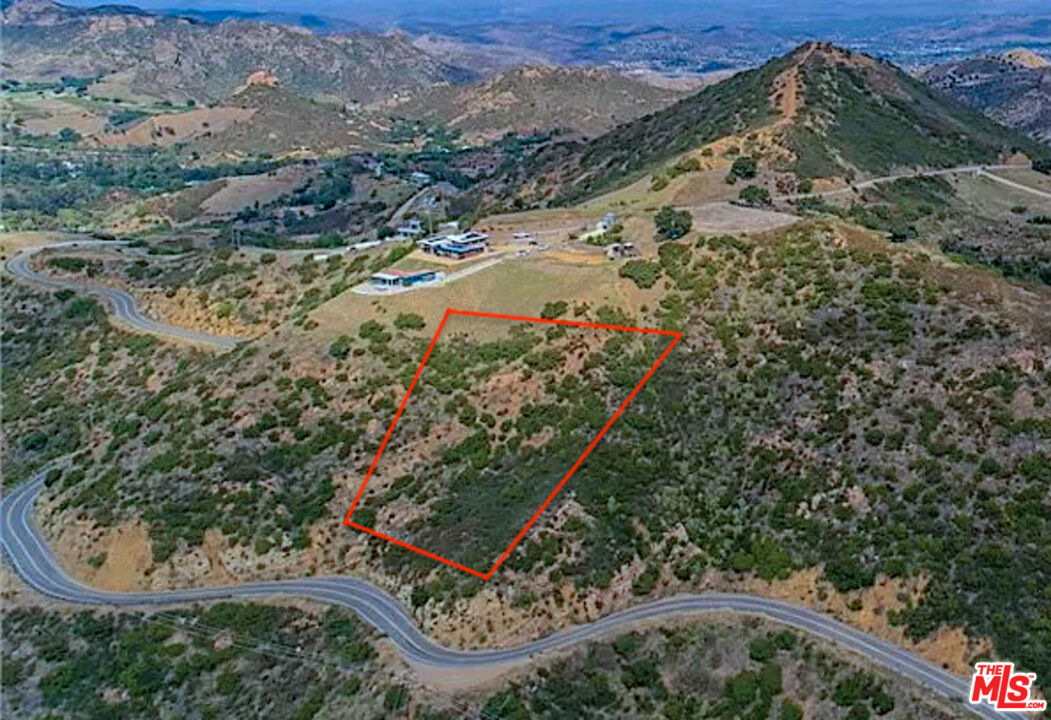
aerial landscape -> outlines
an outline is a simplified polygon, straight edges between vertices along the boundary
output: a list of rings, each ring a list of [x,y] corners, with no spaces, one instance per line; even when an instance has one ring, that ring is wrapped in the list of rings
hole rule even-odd
[[[418,0],[392,3],[146,2],[143,6],[4,0],[0,14],[0,362],[2,366],[0,716],[27,720],[135,718],[821,719],[1050,718],[1051,666],[1051,8],[1030,0],[861,3],[769,1],[645,4]]]

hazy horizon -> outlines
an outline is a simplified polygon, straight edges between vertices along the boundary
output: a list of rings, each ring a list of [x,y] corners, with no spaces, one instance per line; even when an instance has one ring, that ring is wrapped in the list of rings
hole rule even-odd
[[[702,4],[680,0],[671,0],[656,7],[625,0],[565,4],[548,0],[462,0],[451,6],[446,0],[404,0],[397,2],[378,0],[359,0],[349,3],[336,0],[314,0],[293,3],[281,0],[142,0],[128,3],[148,10],[233,10],[241,12],[277,12],[319,15],[377,25],[396,25],[400,23],[464,24],[494,22],[560,22],[568,24],[660,24],[683,27],[709,23],[754,26],[800,27],[813,26],[814,30],[835,31],[841,23],[847,25],[875,18],[904,25],[944,22],[948,27],[979,19],[1023,15],[1032,13],[1051,14],[1047,3],[1034,0],[963,0],[959,2],[890,0],[886,2],[846,2],[830,0],[720,0]],[[87,7],[108,4],[91,0],[67,0],[66,4]]]

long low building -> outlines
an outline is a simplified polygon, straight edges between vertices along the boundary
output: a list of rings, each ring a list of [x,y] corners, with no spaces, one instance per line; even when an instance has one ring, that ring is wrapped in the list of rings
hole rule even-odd
[[[438,282],[444,279],[444,273],[437,270],[428,270],[408,271],[392,269],[373,274],[370,278],[373,285],[378,288],[401,288]]]

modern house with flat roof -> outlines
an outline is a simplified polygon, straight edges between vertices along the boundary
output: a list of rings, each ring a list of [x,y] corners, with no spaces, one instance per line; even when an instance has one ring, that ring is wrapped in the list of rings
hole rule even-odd
[[[372,275],[370,279],[374,287],[381,289],[403,288],[438,282],[444,278],[444,273],[437,270],[424,270],[410,271],[390,269]]]
[[[416,237],[423,235],[424,231],[423,225],[419,219],[411,219],[395,229],[395,234],[407,238]]]
[[[470,231],[465,233],[453,234],[424,239],[418,242],[418,247],[427,253],[455,259],[462,259],[486,252],[488,248],[488,235],[475,231]]]

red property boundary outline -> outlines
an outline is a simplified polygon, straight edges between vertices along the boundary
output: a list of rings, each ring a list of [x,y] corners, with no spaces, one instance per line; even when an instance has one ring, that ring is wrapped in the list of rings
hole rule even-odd
[[[544,511],[653,374],[682,337],[682,332],[666,330],[501,314],[447,308],[378,450],[347,513],[343,524],[365,532],[480,578],[484,581],[488,581]],[[567,326],[603,329],[669,336],[672,340],[639,382],[606,423],[569,470],[507,547],[488,571],[484,573],[352,521],[351,516],[356,508],[401,415],[448,319],[451,315],[456,315]]]

